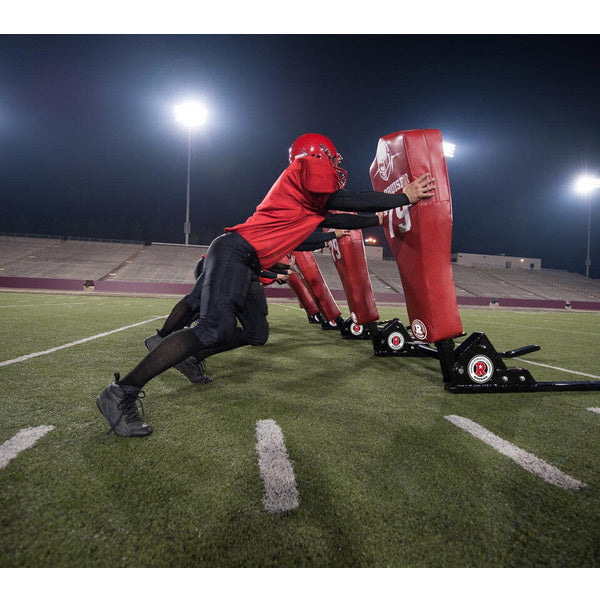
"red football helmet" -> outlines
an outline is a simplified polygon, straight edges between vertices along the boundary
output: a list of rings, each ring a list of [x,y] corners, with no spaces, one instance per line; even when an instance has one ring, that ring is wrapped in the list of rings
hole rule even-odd
[[[302,135],[295,140],[289,149],[289,160],[290,164],[297,158],[305,156],[311,156],[321,158],[327,157],[336,171],[340,182],[340,188],[344,187],[347,177],[347,172],[339,166],[343,159],[330,139],[320,134],[314,133],[308,133]]]

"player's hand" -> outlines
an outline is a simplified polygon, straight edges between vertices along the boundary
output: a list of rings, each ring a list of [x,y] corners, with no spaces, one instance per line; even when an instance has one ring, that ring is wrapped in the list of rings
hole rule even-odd
[[[335,229],[337,230],[334,230],[336,237],[337,238],[338,238],[351,235],[350,234],[350,230],[341,230]]]
[[[383,221],[385,213],[385,211],[381,212],[377,212],[376,214],[378,218],[379,224],[379,225],[383,225]]]
[[[404,187],[403,192],[408,198],[410,204],[414,204],[425,198],[431,197],[435,195],[435,181],[428,172],[426,173]]]

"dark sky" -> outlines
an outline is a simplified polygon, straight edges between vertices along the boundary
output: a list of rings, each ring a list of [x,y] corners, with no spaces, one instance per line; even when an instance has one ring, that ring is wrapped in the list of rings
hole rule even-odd
[[[188,138],[171,113],[173,104],[188,96],[203,97],[210,111],[208,123],[194,136],[191,193],[193,242],[207,242],[225,227],[245,220],[286,165],[290,141],[306,131],[317,131],[334,140],[349,172],[348,190],[370,189],[369,171],[379,136],[405,129],[436,128],[457,145],[456,157],[448,161],[454,213],[453,251],[540,257],[544,266],[583,273],[587,239],[587,207],[570,189],[575,176],[586,168],[600,176],[600,92],[598,36],[578,35],[192,35],[0,35],[0,198],[2,207],[0,231],[183,242]],[[600,278],[600,189],[592,204],[592,276]]]

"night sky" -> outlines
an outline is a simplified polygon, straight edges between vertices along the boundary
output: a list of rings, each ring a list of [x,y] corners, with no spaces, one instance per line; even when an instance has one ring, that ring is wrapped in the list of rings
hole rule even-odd
[[[188,96],[203,99],[209,110],[208,122],[193,137],[191,200],[192,243],[207,243],[227,226],[245,221],[287,164],[288,146],[300,134],[314,130],[331,138],[343,156],[350,190],[370,189],[369,171],[379,136],[406,129],[436,128],[457,147],[455,157],[448,161],[454,216],[453,251],[542,258],[544,267],[583,273],[587,239],[588,205],[571,190],[575,175],[586,169],[600,177],[600,108],[599,45],[597,36],[577,35],[203,35],[22,35],[0,35],[0,231],[183,243],[188,134],[173,118],[173,105]],[[600,277],[600,193],[597,189],[592,200],[592,277]],[[383,240],[381,231],[368,230]]]

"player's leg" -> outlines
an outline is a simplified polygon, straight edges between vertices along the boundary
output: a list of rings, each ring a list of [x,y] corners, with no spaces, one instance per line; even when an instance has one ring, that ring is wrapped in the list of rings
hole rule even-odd
[[[190,325],[197,317],[201,301],[201,295],[204,278],[202,273],[198,278],[192,292],[179,301],[173,308],[162,327],[157,333],[145,339],[145,345],[150,352],[155,348],[169,335]],[[212,381],[205,373],[203,364],[194,357],[190,356],[173,367],[179,371],[193,383],[205,384]]]
[[[139,416],[134,403],[146,383],[164,371],[191,356],[205,350],[231,344],[236,332],[236,314],[245,303],[252,278],[252,268],[256,268],[256,257],[252,248],[237,234],[226,234],[216,239],[207,252],[205,275],[199,319],[195,327],[176,331],[169,335],[121,380],[111,384],[97,397],[97,405],[117,435],[128,436],[146,435],[152,431]]]
[[[269,331],[269,326],[266,318],[268,313],[268,309],[263,287],[258,280],[254,279],[250,285],[249,292],[245,303],[236,315],[243,327],[237,327],[231,340],[228,344],[204,350],[192,357],[201,364],[209,357],[222,352],[231,350],[248,345],[264,345],[268,339]]]

